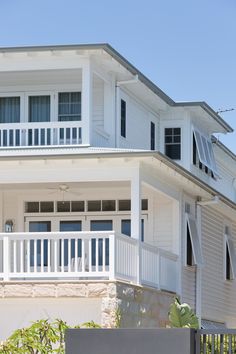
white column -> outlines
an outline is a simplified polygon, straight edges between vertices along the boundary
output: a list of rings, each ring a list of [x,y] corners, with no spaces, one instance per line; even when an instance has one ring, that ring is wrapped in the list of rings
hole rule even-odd
[[[137,240],[136,249],[137,265],[137,269],[136,278],[137,284],[141,284],[141,269],[142,265],[141,252],[141,184],[139,171],[138,169],[134,176],[131,180],[131,237],[136,239]]]
[[[93,76],[90,63],[89,60],[83,65],[82,72],[82,107],[81,111],[82,115],[82,144],[90,144],[91,146],[92,132],[92,103],[93,97],[92,99],[93,80]]]
[[[140,240],[141,235],[141,184],[139,172],[138,170],[137,173],[132,179],[131,182],[131,237],[136,238],[134,239]]]

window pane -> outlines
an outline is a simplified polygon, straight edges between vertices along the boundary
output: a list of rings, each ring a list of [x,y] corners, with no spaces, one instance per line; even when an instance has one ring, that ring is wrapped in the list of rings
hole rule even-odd
[[[170,145],[166,145],[165,150],[165,154],[172,159],[176,160],[180,160],[181,156],[181,148],[180,144],[174,144]]]
[[[88,210],[89,212],[96,211],[101,211],[101,201],[99,200],[97,201],[88,201]]]
[[[152,121],[151,124],[150,129],[150,148],[151,150],[155,150],[155,125]]]
[[[165,135],[170,135],[171,137],[172,133],[172,128],[165,128]]]
[[[119,211],[127,211],[131,210],[131,200],[119,200]]]
[[[131,220],[129,219],[125,219],[127,220],[121,220],[121,233],[128,236],[131,236]]]
[[[175,131],[173,132],[175,136],[176,135],[181,135],[181,129],[179,128],[174,128],[173,130]]]
[[[84,207],[84,201],[72,201],[71,204],[71,211],[74,212],[84,212],[85,208]]]
[[[102,203],[102,211],[115,211],[116,209],[116,207],[115,200],[103,200]]]
[[[142,199],[142,210],[148,210],[148,199]]]
[[[20,97],[0,97],[0,123],[16,123],[20,122]]]
[[[59,93],[58,98],[58,120],[61,121],[77,121],[81,120],[81,93],[79,92],[62,92],[64,93]]]
[[[70,212],[70,202],[68,201],[58,201],[57,204],[57,212]]]
[[[39,212],[39,202],[26,202],[26,208],[25,208],[27,213],[35,213]]]
[[[29,96],[29,122],[46,122],[50,121],[50,96]]]
[[[125,138],[126,136],[126,102],[123,100],[121,100],[121,136]]]
[[[46,202],[40,202],[40,212],[53,212],[54,210],[54,203],[50,201],[51,202],[44,201]]]

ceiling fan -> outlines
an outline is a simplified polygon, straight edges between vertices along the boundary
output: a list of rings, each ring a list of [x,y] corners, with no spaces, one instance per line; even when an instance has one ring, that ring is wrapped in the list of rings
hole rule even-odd
[[[66,184],[63,183],[61,184],[57,187],[52,188],[48,188],[48,190],[52,190],[54,191],[48,194],[50,194],[61,193],[62,197],[62,201],[66,200],[65,199],[65,193],[71,194],[74,195],[80,195],[82,194],[76,191],[72,191],[74,190],[69,186]]]

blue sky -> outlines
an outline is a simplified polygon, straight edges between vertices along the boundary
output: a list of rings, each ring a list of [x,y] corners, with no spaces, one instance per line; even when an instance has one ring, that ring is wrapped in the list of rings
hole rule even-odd
[[[235,108],[235,111],[222,114],[223,118],[236,130],[236,0],[230,0],[128,0],[0,0],[0,47],[11,46],[57,44],[70,44],[108,42],[172,98],[177,101],[199,101],[204,100],[216,110]],[[236,132],[219,138],[236,153]]]

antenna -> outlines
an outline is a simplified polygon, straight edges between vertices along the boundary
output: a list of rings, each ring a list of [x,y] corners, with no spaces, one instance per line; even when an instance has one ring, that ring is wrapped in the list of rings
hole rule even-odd
[[[233,108],[229,108],[231,109],[223,109],[225,110],[219,109],[217,112],[216,110],[217,115],[219,113],[223,113],[232,111],[236,110]]]

